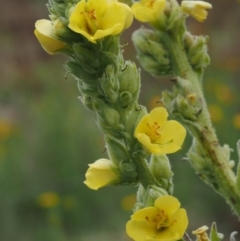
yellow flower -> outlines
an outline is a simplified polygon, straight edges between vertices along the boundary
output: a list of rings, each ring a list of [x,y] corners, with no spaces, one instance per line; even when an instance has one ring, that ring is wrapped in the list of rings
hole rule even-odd
[[[97,190],[100,188],[105,186],[111,184],[118,182],[119,178],[119,177],[113,169],[116,168],[115,164],[111,161],[107,159],[100,159],[98,160],[92,164],[89,164],[89,168],[85,176],[86,177],[86,181],[84,181],[84,185],[85,183],[90,189]]]
[[[236,114],[233,118],[233,124],[236,129],[240,129],[240,113]]]
[[[59,50],[65,48],[65,47],[64,43],[58,40],[53,36],[54,32],[54,27],[51,21],[49,20],[41,19],[43,20],[38,20],[35,24],[35,28],[34,33],[41,45],[46,52],[50,54],[54,54]]]
[[[134,16],[138,21],[143,22],[154,22],[158,20],[161,16],[165,8],[166,4],[166,0],[142,0],[139,2],[137,2],[132,5],[132,8]]]
[[[87,38],[90,42],[96,43],[96,40],[103,38],[109,35],[115,35],[120,34],[123,30],[127,28],[131,25],[133,20],[133,16],[131,8],[127,4],[120,3],[116,0],[88,0],[86,3],[86,0],[81,0],[75,7],[73,11],[70,16],[69,23],[69,28],[75,32],[80,34]]]
[[[0,120],[0,141],[8,139],[15,130],[15,128],[14,124],[7,120],[1,119]]]
[[[212,122],[217,123],[217,122],[221,122],[223,120],[224,114],[222,110],[222,108],[221,108],[217,105],[211,104],[213,105],[209,105],[208,108],[211,118]]]
[[[154,154],[166,154],[173,153],[180,149],[182,145],[186,135],[186,131],[184,127],[178,122],[173,120],[167,121],[168,114],[165,108],[161,107],[157,107],[151,111],[148,115],[144,116],[138,125],[135,131],[134,135],[138,140],[138,141],[142,143],[148,151]]]
[[[154,207],[147,207],[140,210],[136,212],[131,216],[131,220],[127,222],[126,229],[127,234],[135,241],[175,241],[181,239],[186,229],[188,224],[188,220],[187,215],[185,209],[180,208],[180,203],[175,197],[171,196],[162,196],[157,199],[154,204]]]
[[[51,208],[55,207],[59,204],[60,200],[60,198],[58,194],[54,192],[46,192],[42,194],[38,197],[37,201],[39,205],[40,206],[44,208]]]
[[[206,232],[209,228],[205,225],[192,232],[192,234],[196,235],[197,237],[197,241],[209,241],[209,238]]]
[[[207,13],[206,9],[211,9],[212,7],[213,6],[209,3],[204,1],[182,1],[181,4],[181,8],[183,12],[185,12],[193,17],[200,22],[203,22],[207,17],[208,11]]]

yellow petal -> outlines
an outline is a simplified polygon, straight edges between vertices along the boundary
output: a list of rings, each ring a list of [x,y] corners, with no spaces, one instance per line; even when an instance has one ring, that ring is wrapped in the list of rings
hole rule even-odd
[[[133,13],[136,19],[141,22],[154,22],[161,18],[161,14],[162,14],[164,10],[166,5],[166,1],[164,0],[154,0],[156,1],[148,0],[142,0],[139,2],[137,2],[132,5],[132,7]]]
[[[101,18],[104,14],[107,8],[107,1],[105,0],[90,0],[87,2],[86,9],[86,10],[90,10],[95,9],[96,13],[97,16]]]
[[[92,164],[89,164],[89,168],[85,176],[86,177],[86,181],[84,181],[84,185],[85,184],[91,189],[96,190],[100,188],[110,184],[118,181],[119,178],[117,174],[113,171],[114,164],[112,161],[105,159],[100,159],[98,160]]]
[[[130,238],[131,237],[133,240],[137,241],[141,241],[152,240],[148,238],[155,235],[155,227],[151,226],[148,222],[144,221],[141,222],[133,220],[131,220],[127,222],[126,227],[126,231]]]
[[[35,28],[34,33],[44,50],[50,54],[54,54],[57,51],[61,49],[65,48],[65,47],[64,43],[58,40],[53,37],[53,26],[51,21],[49,20],[41,19],[43,20],[38,20],[35,24]]]
[[[177,198],[174,198],[176,197],[166,195],[166,196],[159,197],[156,201],[155,200],[154,206],[161,210],[165,210],[164,211],[168,217],[174,216],[173,215],[180,207],[180,203]]]
[[[170,221],[171,223],[172,221],[172,225],[169,226],[169,232],[174,232],[178,233],[180,239],[184,234],[185,230],[187,229],[188,223],[188,218],[186,212],[186,210],[181,208],[173,215]]]
[[[143,5],[142,3],[138,2],[137,2],[133,4],[132,7],[133,12],[134,16],[138,21],[143,22],[151,22],[155,20],[153,15],[152,13],[152,9],[148,7]]]
[[[156,107],[158,108],[155,108],[151,111],[149,115],[150,115],[150,117],[149,121],[152,123],[156,122],[160,124],[161,127],[167,122],[168,114],[167,110],[165,108],[161,107]]]
[[[186,135],[186,129],[179,123],[176,121],[172,120],[165,123],[160,130],[160,137],[154,142],[161,146],[161,150],[167,154],[168,153],[173,153],[180,149],[185,139]]]
[[[182,11],[183,11],[190,15],[200,22],[202,22],[206,19],[208,12],[207,13],[206,9],[211,9],[212,7],[212,5],[210,3],[202,1],[182,1],[181,3],[181,7]]]
[[[139,221],[146,221],[146,217],[147,217],[151,220],[154,216],[155,218],[158,212],[158,208],[154,207],[148,207],[141,209],[134,213],[131,217],[132,220]]]

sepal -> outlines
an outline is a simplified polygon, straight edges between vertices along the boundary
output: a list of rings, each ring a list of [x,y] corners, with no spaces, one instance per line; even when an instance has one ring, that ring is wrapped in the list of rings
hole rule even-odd
[[[156,155],[156,154],[151,156],[150,164],[150,168],[151,172],[155,179],[163,189],[164,189],[171,195],[173,192],[173,180],[172,182],[173,173],[171,170],[171,166],[168,157],[165,155]]]
[[[215,222],[214,222],[211,227],[210,236],[210,240],[213,241],[221,241],[224,237],[224,235],[220,233],[218,233],[217,228],[217,226]]]

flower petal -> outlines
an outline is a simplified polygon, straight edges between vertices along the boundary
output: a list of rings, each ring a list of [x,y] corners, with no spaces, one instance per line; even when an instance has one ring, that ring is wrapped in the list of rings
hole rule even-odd
[[[169,226],[169,231],[172,232],[177,232],[180,238],[182,237],[188,225],[188,218],[186,212],[186,210],[181,208],[173,215],[170,221],[172,224],[173,225]]]
[[[139,221],[131,220],[127,222],[126,227],[126,231],[129,236],[136,241],[141,241],[152,240],[148,238],[155,235],[155,227],[151,226],[148,222],[144,221]]]
[[[169,195],[165,195],[167,196],[162,196],[155,200],[154,206],[161,210],[165,210],[164,211],[168,217],[169,217],[173,216],[180,207],[181,204],[180,203],[177,198],[174,197]]]
[[[169,120],[171,121],[166,122],[164,126],[161,128],[160,133],[161,138],[158,143],[163,145],[164,144],[169,143],[174,145],[179,146],[179,150],[182,145],[186,136],[186,129],[178,122],[173,120]]]
[[[98,160],[92,164],[89,164],[89,168],[86,173],[85,178],[86,176],[86,181],[84,181],[84,185],[85,184],[91,189],[96,190],[102,187],[118,181],[119,179],[118,175],[113,171],[114,164],[112,161],[105,159],[100,159]]]
[[[58,40],[53,37],[53,26],[51,21],[49,20],[41,19],[43,20],[38,20],[35,24],[35,28],[34,33],[44,50],[50,54],[54,54],[57,51],[61,49],[65,48],[65,47],[64,43]]]
[[[131,217],[132,220],[139,221],[146,221],[146,217],[147,217],[151,220],[154,216],[155,218],[158,212],[158,208],[154,207],[147,207],[142,209],[141,209],[134,213]]]

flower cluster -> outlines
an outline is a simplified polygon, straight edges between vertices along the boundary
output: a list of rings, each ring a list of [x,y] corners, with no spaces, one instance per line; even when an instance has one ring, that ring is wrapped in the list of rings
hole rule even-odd
[[[70,12],[69,23],[67,27],[76,33],[80,34],[86,38],[91,42],[94,43],[98,40],[110,35],[117,35],[126,29],[131,25],[133,20],[133,16],[131,8],[127,4],[120,3],[116,0],[81,0],[72,8]],[[60,25],[55,23],[60,21],[58,19],[54,22],[48,20],[43,19],[37,21],[35,25],[35,29],[34,33],[45,51],[47,51],[50,55],[58,52],[66,47],[66,44],[59,40],[59,36],[57,36],[57,29]],[[62,28],[66,27],[63,24]]]

